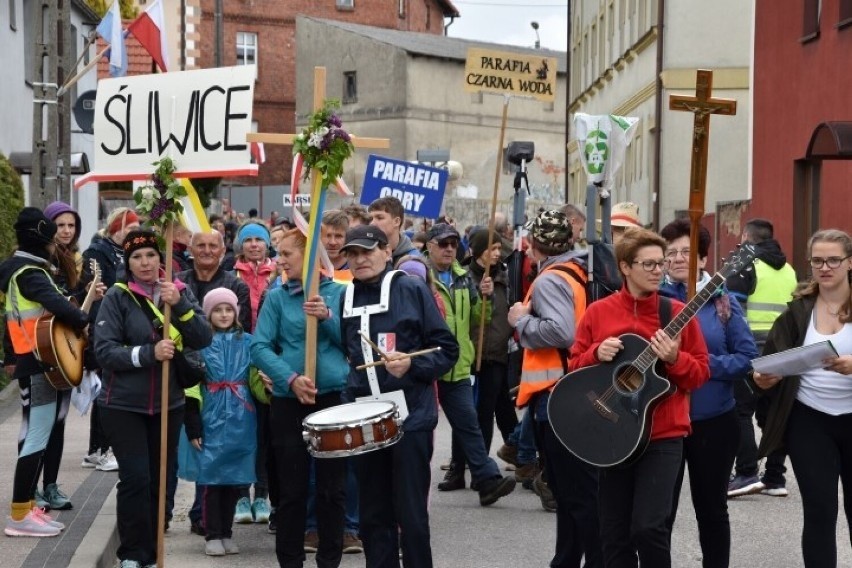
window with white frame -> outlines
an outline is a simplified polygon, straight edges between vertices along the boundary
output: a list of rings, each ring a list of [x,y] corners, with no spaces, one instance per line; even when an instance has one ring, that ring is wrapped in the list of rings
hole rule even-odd
[[[336,0],[336,5],[337,9],[350,10],[354,9],[354,0]]]
[[[256,33],[250,32],[237,32],[236,39],[236,61],[237,65],[257,65],[258,53],[258,37]]]

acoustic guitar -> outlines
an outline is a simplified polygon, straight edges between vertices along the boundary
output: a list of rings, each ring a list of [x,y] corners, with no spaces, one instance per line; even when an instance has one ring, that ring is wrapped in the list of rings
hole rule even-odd
[[[35,355],[45,368],[45,377],[56,390],[69,390],[80,385],[83,375],[84,353],[88,341],[85,333],[77,331],[59,321],[51,314],[46,314],[36,321],[36,344]],[[94,278],[80,309],[88,314],[96,294],[96,288],[101,280],[101,271],[97,262],[92,258],[89,265]]]
[[[612,361],[579,369],[567,374],[558,381],[551,393],[548,404],[548,416],[557,439],[574,455],[593,466],[608,467],[629,463],[641,456],[649,443],[654,409],[677,388],[655,370],[658,359],[647,340],[635,334],[623,334],[619,338],[625,346]],[[743,244],[701,290],[685,306],[663,330],[671,337],[676,337],[703,306],[723,284],[728,277],[734,275],[753,262],[756,253],[752,245]]]

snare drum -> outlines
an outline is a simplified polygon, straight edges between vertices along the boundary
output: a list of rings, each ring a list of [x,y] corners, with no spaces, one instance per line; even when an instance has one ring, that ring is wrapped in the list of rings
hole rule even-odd
[[[303,420],[303,437],[308,445],[308,451],[314,456],[320,458],[345,457],[364,453],[384,448],[397,442],[402,436],[401,423],[396,403],[388,401],[371,401],[344,404],[312,413]]]

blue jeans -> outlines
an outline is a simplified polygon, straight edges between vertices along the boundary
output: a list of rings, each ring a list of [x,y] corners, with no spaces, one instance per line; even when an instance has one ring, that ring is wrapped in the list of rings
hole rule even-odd
[[[531,463],[535,461],[537,452],[536,447],[532,416],[528,409],[523,417],[507,440],[507,444],[514,445],[517,449],[517,460],[519,464],[523,465]]]
[[[495,461],[488,456],[479,425],[476,409],[474,405],[473,391],[470,379],[466,379],[459,381],[451,382],[438,380],[438,395],[441,406],[451,426],[454,439],[458,442],[470,467],[472,479],[477,481],[500,477],[500,471]]]
[[[346,458],[346,485],[345,490],[346,494],[345,505],[345,524],[344,533],[356,536],[359,534],[359,506],[358,483],[354,467],[351,460]],[[317,532],[317,520],[315,506],[316,482],[314,460],[312,457],[309,481],[309,491],[307,503],[306,531],[311,532]]]

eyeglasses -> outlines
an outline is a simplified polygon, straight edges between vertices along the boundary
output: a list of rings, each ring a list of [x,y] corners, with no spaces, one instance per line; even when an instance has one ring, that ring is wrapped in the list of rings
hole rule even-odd
[[[690,254],[690,249],[686,248],[687,249],[676,249],[670,250],[666,252],[665,257],[670,260],[675,260],[678,255],[681,255],[683,258],[688,259]]]
[[[652,272],[656,269],[662,270],[667,261],[663,260],[658,261],[650,260],[642,260],[644,261],[635,260],[632,264],[640,264],[646,272]]]
[[[458,241],[454,240],[446,240],[444,241],[436,242],[435,244],[439,247],[443,249],[448,248],[452,248],[456,249],[459,245]]]
[[[830,269],[835,269],[839,268],[842,262],[851,256],[847,256],[845,257],[827,257],[829,258],[813,257],[809,259],[810,266],[817,269],[822,268],[824,264]]]

